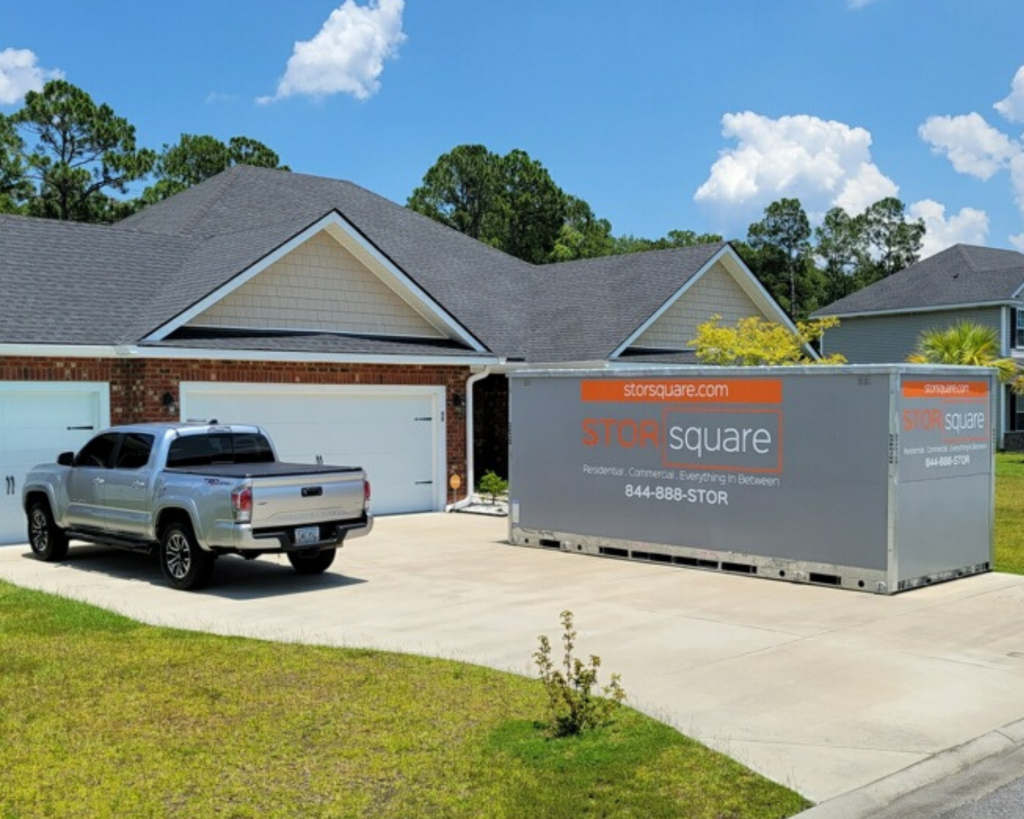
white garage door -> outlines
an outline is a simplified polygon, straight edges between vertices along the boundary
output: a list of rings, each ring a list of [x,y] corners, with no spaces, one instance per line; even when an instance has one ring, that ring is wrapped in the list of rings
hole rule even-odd
[[[256,424],[266,429],[277,449],[279,457],[286,461],[361,466],[367,471],[373,490],[372,508],[375,514],[436,510],[443,507],[445,487],[444,387],[374,387],[350,386],[222,384],[183,382],[180,389],[182,420]]]
[[[27,470],[40,463],[54,462],[59,452],[78,449],[100,429],[109,425],[109,388],[106,383],[0,382],[0,473],[2,493],[0,497],[0,544],[26,543],[25,515],[21,507],[21,492]]]

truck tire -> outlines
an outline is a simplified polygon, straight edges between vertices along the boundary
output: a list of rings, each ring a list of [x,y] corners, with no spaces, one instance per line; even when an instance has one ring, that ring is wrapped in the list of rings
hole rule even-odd
[[[296,571],[300,574],[311,575],[324,573],[332,564],[335,557],[336,549],[324,549],[312,554],[304,551],[295,551],[287,553],[288,560]]]
[[[29,544],[34,556],[41,560],[49,562],[58,561],[64,559],[68,552],[68,539],[65,531],[56,525],[48,502],[44,500],[32,500],[27,511]]]
[[[214,568],[216,556],[200,547],[189,524],[177,521],[168,525],[162,532],[159,549],[160,566],[165,579],[171,587],[181,590],[199,590],[208,584]]]

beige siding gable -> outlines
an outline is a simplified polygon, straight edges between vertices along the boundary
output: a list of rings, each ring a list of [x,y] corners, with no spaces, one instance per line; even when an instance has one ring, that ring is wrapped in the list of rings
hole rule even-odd
[[[721,316],[723,323],[732,323],[750,316],[768,318],[720,262],[709,269],[634,342],[633,347],[653,349],[690,349],[697,332],[697,326],[717,314]]]
[[[319,232],[192,320],[187,326],[195,326],[271,330],[298,330],[438,338],[445,336],[350,252],[326,232]]]

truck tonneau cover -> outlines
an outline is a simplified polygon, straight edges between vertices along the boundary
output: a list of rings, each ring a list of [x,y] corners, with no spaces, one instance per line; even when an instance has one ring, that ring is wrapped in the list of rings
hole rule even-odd
[[[267,477],[285,477],[297,475],[325,475],[341,473],[360,472],[360,467],[311,464],[304,464],[277,462],[265,463],[219,464],[191,467],[167,467],[164,471],[176,473],[240,479]]]

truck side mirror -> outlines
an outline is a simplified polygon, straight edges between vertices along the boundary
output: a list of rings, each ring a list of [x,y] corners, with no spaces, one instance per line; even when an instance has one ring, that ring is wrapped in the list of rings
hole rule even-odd
[[[73,466],[75,452],[67,451],[59,454],[57,460],[57,464],[63,466]]]

